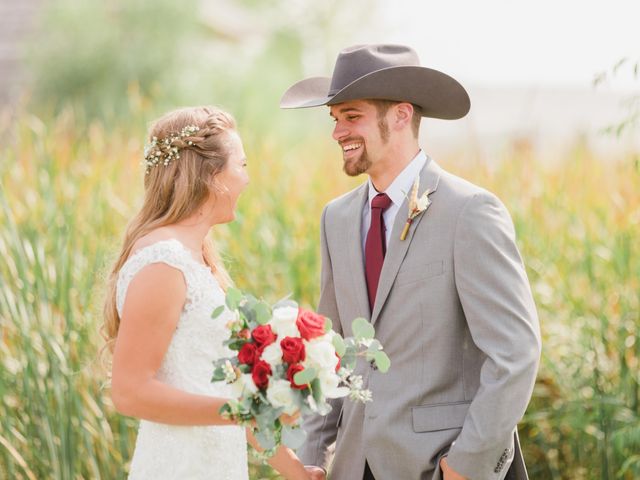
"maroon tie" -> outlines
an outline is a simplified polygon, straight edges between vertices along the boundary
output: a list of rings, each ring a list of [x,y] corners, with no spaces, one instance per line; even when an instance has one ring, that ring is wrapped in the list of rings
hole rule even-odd
[[[383,215],[384,210],[391,205],[391,200],[385,193],[380,193],[374,197],[371,203],[371,221],[365,244],[365,269],[369,300],[371,311],[373,311],[380,275],[383,264],[386,251],[385,230]]]

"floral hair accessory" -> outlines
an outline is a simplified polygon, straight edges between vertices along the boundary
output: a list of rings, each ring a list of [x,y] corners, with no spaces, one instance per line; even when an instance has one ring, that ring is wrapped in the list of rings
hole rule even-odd
[[[415,180],[409,199],[409,211],[407,219],[400,237],[401,241],[405,240],[410,227],[413,222],[413,219],[425,211],[431,203],[428,197],[431,192],[428,188],[425,190],[419,198],[418,193],[420,179],[419,175]]]
[[[172,134],[162,139],[153,136],[150,142],[145,145],[144,150],[144,164],[146,168],[145,174],[149,173],[153,167],[160,165],[168,166],[173,161],[180,158],[180,151],[181,147],[174,145],[175,142],[192,136],[200,130],[199,126],[189,125],[183,128],[179,133]],[[194,144],[190,140],[185,143],[190,146]]]

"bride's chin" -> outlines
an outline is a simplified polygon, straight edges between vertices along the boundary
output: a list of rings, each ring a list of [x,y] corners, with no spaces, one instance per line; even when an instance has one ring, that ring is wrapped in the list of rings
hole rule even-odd
[[[219,224],[224,224],[232,222],[236,219],[236,215],[235,211],[233,211],[228,214],[215,221],[214,225]]]

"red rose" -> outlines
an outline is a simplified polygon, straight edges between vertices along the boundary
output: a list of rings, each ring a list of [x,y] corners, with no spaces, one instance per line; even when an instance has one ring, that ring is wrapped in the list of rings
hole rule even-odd
[[[336,364],[335,370],[336,374],[338,372],[341,366],[341,358],[336,352],[336,356],[338,359],[337,366]]]
[[[248,365],[253,365],[258,358],[257,353],[257,349],[254,343],[245,343],[241,348],[238,354],[238,358],[239,362]]]
[[[270,325],[260,325],[253,330],[252,335],[253,338],[256,343],[258,348],[262,347],[266,347],[275,341],[277,337],[273,332]]]
[[[270,365],[266,362],[262,360],[258,360],[255,364],[252,371],[252,378],[256,386],[260,389],[266,388],[269,382],[269,377],[272,373]]]
[[[280,343],[281,348],[283,353],[283,361],[286,363],[291,364],[300,362],[304,360],[306,356],[305,351],[305,347],[302,339],[294,337],[285,337]]]
[[[287,378],[290,382],[292,388],[301,390],[307,388],[307,384],[303,385],[299,385],[295,383],[293,378],[295,374],[299,372],[304,370],[304,367],[300,364],[291,364],[287,371]]]
[[[297,326],[302,338],[306,340],[310,340],[316,337],[322,336],[325,332],[325,318],[322,316],[314,312],[300,309],[296,323]]]

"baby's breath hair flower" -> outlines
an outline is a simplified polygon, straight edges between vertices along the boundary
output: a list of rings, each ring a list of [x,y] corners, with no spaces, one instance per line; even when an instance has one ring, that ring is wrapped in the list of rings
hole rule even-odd
[[[156,136],[152,137],[150,142],[145,145],[144,150],[144,159],[143,163],[145,167],[145,173],[148,174],[152,168],[159,165],[168,166],[172,161],[180,159],[180,148],[174,145],[174,142],[193,136],[201,129],[197,126],[193,125],[187,125],[178,133],[174,133],[162,139],[158,139]],[[189,146],[193,145],[193,141],[189,140],[186,142]]]

